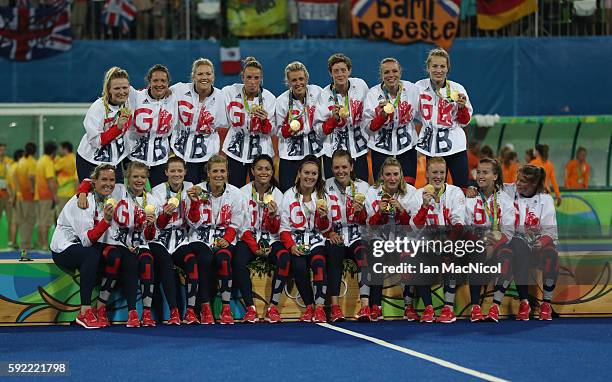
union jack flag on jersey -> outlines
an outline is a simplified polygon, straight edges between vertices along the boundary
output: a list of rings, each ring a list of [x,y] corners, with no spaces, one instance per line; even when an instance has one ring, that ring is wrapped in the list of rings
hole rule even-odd
[[[130,25],[136,16],[137,10],[131,0],[105,0],[104,7],[102,13],[102,22],[110,27],[117,27],[121,26],[123,33],[128,33],[130,29]]]
[[[72,36],[70,26],[70,9],[68,0],[59,0],[51,1],[35,6],[30,6],[30,2],[26,0],[21,0],[11,7],[0,7],[0,55],[12,60],[23,61],[44,58],[69,50],[72,45]]]

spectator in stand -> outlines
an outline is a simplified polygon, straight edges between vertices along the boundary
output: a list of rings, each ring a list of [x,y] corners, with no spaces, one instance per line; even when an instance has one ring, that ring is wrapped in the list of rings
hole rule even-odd
[[[584,147],[579,147],[576,152],[576,158],[568,162],[565,168],[564,188],[573,189],[584,189],[588,188],[590,172],[590,164],[586,161],[587,151]]]
[[[520,166],[518,158],[518,154],[514,151],[505,151],[502,158],[502,169],[503,183],[515,183],[517,179],[518,170]]]
[[[526,150],[524,160],[525,164],[528,164],[536,158],[535,150],[533,148],[529,148],[531,149]]]
[[[481,149],[479,141],[470,141],[468,145],[468,149],[467,153],[468,159],[468,173],[469,181],[470,185],[475,186],[475,179],[476,169],[478,165],[480,158],[480,149]]]
[[[57,176],[58,188],[57,192],[56,215],[58,216],[64,206],[71,197],[75,195],[78,181],[76,169],[76,157],[73,151],[73,146],[69,141],[65,141],[60,144],[59,151],[59,156],[54,159],[54,168]]]
[[[19,192],[17,201],[18,223],[18,227],[20,234],[21,241],[20,245],[21,249],[28,250],[32,249],[32,234],[36,217],[34,198],[36,167],[36,160],[34,156],[37,150],[36,143],[28,142],[25,146],[25,151],[24,155],[19,161],[14,174],[17,187]]]
[[[137,11],[136,18],[136,38],[140,40],[145,39],[150,39],[150,28],[151,12],[153,8],[153,2],[150,0],[133,0],[134,5]]]
[[[88,4],[87,0],[74,0],[72,6],[71,18],[70,19],[72,32],[75,39],[82,39],[85,34],[86,24],[87,20]]]
[[[57,150],[57,145],[53,142],[46,142],[44,146],[44,154],[38,160],[36,166],[35,187],[36,214],[38,229],[38,246],[43,250],[48,251],[48,238],[49,228],[54,224],[55,218],[55,205],[57,201],[57,191],[58,187],[54,167],[54,160]]]
[[[9,228],[8,247],[17,248],[16,244],[16,240],[18,216],[16,206],[16,202],[20,194],[15,179],[15,172],[18,162],[24,154],[24,149],[17,149],[13,155],[13,162],[9,167],[7,173],[7,188],[9,196],[9,210],[7,210],[7,215],[9,222]]]
[[[167,30],[166,25],[167,23],[166,18],[166,14],[168,11],[168,0],[153,0],[153,10],[152,10],[154,25],[154,38],[157,40],[163,40],[167,38]],[[177,3],[177,1],[173,1],[173,3]]]
[[[495,159],[493,151],[491,147],[487,145],[486,145],[480,149],[480,159],[486,158]]]
[[[555,203],[557,207],[561,205],[562,200],[559,189],[556,179],[555,175],[555,171],[553,163],[548,160],[549,146],[547,145],[537,144],[535,151],[536,158],[529,163],[530,164],[540,167],[544,169],[546,173],[546,177],[544,185],[548,193],[552,193],[551,190],[555,193]]]

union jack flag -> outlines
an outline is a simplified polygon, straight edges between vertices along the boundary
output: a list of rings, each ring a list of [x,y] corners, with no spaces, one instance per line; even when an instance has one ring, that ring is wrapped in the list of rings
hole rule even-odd
[[[121,26],[123,33],[128,33],[130,29],[130,25],[136,16],[137,10],[131,0],[105,0],[104,7],[102,13],[102,22],[110,27],[117,27]]]
[[[69,50],[72,45],[72,36],[70,26],[70,9],[68,0],[57,0],[31,7],[28,1],[21,0],[12,7],[0,7],[0,55],[12,60],[21,61],[44,58]]]

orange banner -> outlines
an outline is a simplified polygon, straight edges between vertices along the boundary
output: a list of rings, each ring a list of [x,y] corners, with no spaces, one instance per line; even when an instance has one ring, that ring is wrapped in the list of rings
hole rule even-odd
[[[460,0],[360,0],[352,2],[352,16],[353,36],[376,40],[388,40],[396,43],[405,44],[420,41],[431,43],[446,49],[450,48],[457,32],[460,10]]]

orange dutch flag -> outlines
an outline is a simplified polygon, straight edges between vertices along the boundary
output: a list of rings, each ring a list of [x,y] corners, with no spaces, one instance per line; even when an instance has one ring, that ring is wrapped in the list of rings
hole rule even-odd
[[[529,14],[536,12],[538,8],[537,4],[537,0],[477,0],[477,23],[479,29],[488,30],[494,30],[499,29]]]

